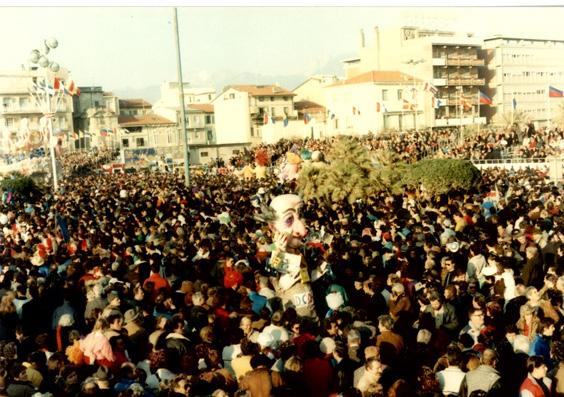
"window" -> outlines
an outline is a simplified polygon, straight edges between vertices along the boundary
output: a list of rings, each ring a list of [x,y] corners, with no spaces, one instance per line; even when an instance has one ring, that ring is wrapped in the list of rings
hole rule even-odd
[[[128,148],[129,146],[129,139],[122,139],[122,145],[124,148]]]
[[[237,149],[234,149],[232,152],[233,155],[237,155],[241,152]]]
[[[209,141],[213,141],[213,134],[212,130],[207,130],[207,140]]]
[[[275,109],[273,106],[271,109],[271,115],[270,113],[271,117],[274,117],[276,112],[275,113]]]
[[[6,126],[9,127],[13,127],[14,125],[14,118],[6,118]]]
[[[251,126],[250,133],[251,137],[252,137],[256,136],[254,134],[254,130]]]
[[[141,147],[145,146],[144,138],[136,138],[136,147]]]
[[[208,96],[208,100],[210,100],[211,102],[212,96],[210,93]]]
[[[209,156],[208,152],[200,152],[200,157],[207,157]]]
[[[100,105],[99,101],[94,101],[94,107],[98,108]]]
[[[274,97],[270,97],[270,101],[274,101]]]
[[[384,101],[388,100],[388,90],[382,90],[382,100]]]
[[[229,95],[229,99],[235,99],[235,94],[234,93],[230,93]]]
[[[210,115],[206,115],[205,118],[205,123],[207,124],[211,124],[212,122],[212,116]]]
[[[403,91],[402,89],[398,89],[397,92],[397,98],[398,100],[402,100],[403,98]]]
[[[260,96],[259,95],[258,100],[262,102],[263,100],[264,102],[264,97],[262,96]]]

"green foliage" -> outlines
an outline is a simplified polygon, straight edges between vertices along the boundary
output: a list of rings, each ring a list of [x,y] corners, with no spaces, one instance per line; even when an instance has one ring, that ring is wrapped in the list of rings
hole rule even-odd
[[[437,195],[447,193],[454,190],[469,190],[476,186],[480,180],[480,172],[471,162],[466,160],[446,159],[425,159],[410,166],[408,172],[404,173],[401,182],[401,184],[409,188],[418,188],[423,187],[425,191],[432,195]]]
[[[10,191],[14,195],[16,199],[22,199],[26,201],[36,202],[43,194],[42,187],[30,176],[24,176],[18,173],[14,173],[0,181],[0,188],[4,191]]]
[[[345,200],[352,203],[358,199],[363,199],[377,195],[382,192],[387,192],[393,194],[401,194],[407,189],[418,189],[422,188],[431,195],[438,195],[455,190],[470,190],[480,182],[480,172],[470,161],[451,159],[427,159],[411,164],[394,161],[394,158],[383,153],[376,154],[376,162],[371,156],[368,150],[351,137],[341,137],[327,155],[330,163],[321,167],[310,165],[303,168],[298,178],[298,189],[305,200],[315,200],[322,203],[340,202]]]
[[[298,188],[306,200],[312,199],[324,202],[335,202],[346,200],[350,203],[362,198],[373,195],[386,189],[380,177],[378,170],[373,167],[370,152],[352,137],[340,137],[326,156],[331,165],[320,167],[312,165],[306,166],[300,173],[298,180]]]

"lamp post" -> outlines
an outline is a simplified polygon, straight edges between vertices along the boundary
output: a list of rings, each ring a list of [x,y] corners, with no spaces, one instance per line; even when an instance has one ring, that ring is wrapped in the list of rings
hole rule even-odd
[[[53,118],[57,111],[60,102],[63,96],[64,91],[50,85],[49,72],[56,73],[60,70],[59,64],[48,59],[47,56],[51,50],[58,47],[58,40],[51,38],[44,41],[44,48],[43,53],[36,49],[32,50],[31,55],[29,60],[32,64],[37,65],[43,70],[43,74],[37,76],[30,93],[33,99],[41,110],[46,121],[47,138],[51,160],[54,192],[58,191],[58,179],[56,163],[55,146],[57,142],[53,132]]]
[[[411,59],[404,63],[411,65],[412,65],[413,69],[413,72],[415,71],[415,66],[421,63],[423,63],[426,61],[423,59],[414,60],[416,59]],[[412,106],[414,114],[414,130],[417,131],[417,110],[416,101],[415,104]],[[413,98],[412,98],[415,102],[415,94],[416,90],[415,85],[415,77],[414,73],[411,73],[412,75],[412,88]]]

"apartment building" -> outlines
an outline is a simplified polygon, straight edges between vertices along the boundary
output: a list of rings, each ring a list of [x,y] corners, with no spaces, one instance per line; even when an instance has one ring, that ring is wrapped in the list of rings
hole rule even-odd
[[[389,130],[401,130],[428,127],[432,121],[432,102],[431,95],[423,90],[424,85],[422,81],[399,71],[370,71],[336,83],[325,88],[327,107],[326,133],[330,135],[343,134],[361,134],[374,133]]]
[[[326,97],[324,88],[330,85],[337,83],[340,79],[336,76],[332,75],[315,75],[310,77],[294,89],[292,93],[296,94],[294,102],[305,101],[313,102],[322,106],[326,106]]]
[[[262,141],[261,127],[273,120],[277,123],[282,124],[285,118],[296,120],[296,113],[294,109],[294,93],[276,85],[232,85],[226,87],[213,101],[215,113],[216,140],[218,144],[239,144],[248,145],[257,144]]]
[[[531,121],[539,125],[546,125],[550,119],[558,115],[558,107],[563,98],[549,98],[548,87],[552,86],[564,91],[564,41],[558,40],[546,40],[500,36],[484,39],[484,49],[487,71],[487,93],[492,99],[494,106],[486,110],[488,118],[496,122],[503,122],[511,118],[511,113],[520,113],[526,121]]]
[[[441,127],[485,123],[485,118],[479,116],[483,109],[479,108],[479,92],[484,89],[484,60],[480,57],[481,41],[469,34],[464,35],[456,32],[432,30],[415,27],[385,28],[375,27],[372,44],[367,44],[363,31],[361,31],[359,56],[343,61],[346,76],[349,78],[372,71],[384,71],[395,70],[413,76],[424,82],[432,83],[436,89],[437,107],[429,110],[433,115],[431,127]]]
[[[73,97],[74,114],[73,112],[74,130],[78,139],[74,140],[74,148],[79,149],[90,148],[91,146],[104,147],[109,147],[117,145],[116,141],[119,133],[118,129],[119,101],[118,97],[109,92],[104,91],[101,86],[88,86],[84,87],[80,87],[81,95]]]
[[[215,96],[215,89],[209,88],[200,88],[190,87],[189,83],[184,83],[184,99],[186,110],[186,126],[188,133],[188,137],[190,145],[212,145],[216,143],[215,134],[215,121],[214,108],[211,102]],[[180,128],[181,122],[179,87],[178,82],[166,82],[161,85],[160,92],[161,96],[152,107],[153,113],[167,119],[176,121]],[[181,140],[176,143],[180,144]]]
[[[0,72],[0,133],[1,141],[0,152],[6,153],[16,151],[27,150],[45,145],[45,142],[41,141],[41,120],[44,116],[42,108],[35,101],[30,94],[34,78],[42,77],[47,72],[27,69],[25,70]],[[70,95],[58,95],[58,106],[53,117],[53,128],[55,133],[64,135],[68,139],[73,129],[73,103]],[[56,77],[62,80],[69,79],[68,71],[61,69],[56,75],[48,72],[47,81],[52,83]],[[26,142],[24,147],[24,136],[27,136]]]

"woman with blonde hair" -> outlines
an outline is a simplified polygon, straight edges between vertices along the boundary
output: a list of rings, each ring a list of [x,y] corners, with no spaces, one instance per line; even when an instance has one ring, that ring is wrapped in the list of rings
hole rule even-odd
[[[15,338],[15,330],[17,325],[19,325],[19,318],[16,311],[16,308],[13,302],[15,295],[11,290],[4,295],[0,301],[0,340],[11,340]]]
[[[108,327],[107,321],[101,316],[96,321],[92,330],[80,343],[80,347],[84,355],[85,362],[88,364],[95,364],[103,365],[107,367],[111,367],[115,359],[111,345],[109,341],[104,334],[104,332]]]
[[[534,307],[528,304],[525,304],[520,307],[520,317],[516,324],[519,331],[521,335],[527,336],[531,342],[536,335],[539,325],[539,319],[535,313]]]

